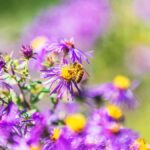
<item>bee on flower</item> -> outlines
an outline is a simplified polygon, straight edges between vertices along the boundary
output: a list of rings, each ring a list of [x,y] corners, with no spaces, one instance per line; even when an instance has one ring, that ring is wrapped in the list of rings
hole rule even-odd
[[[131,81],[126,77],[122,75],[119,75],[114,78],[113,82],[105,83],[101,85],[97,86],[94,88],[90,88],[85,91],[85,95],[88,97],[94,98],[97,97],[101,97],[107,100],[111,103],[118,105],[124,105],[128,107],[129,108],[133,108],[137,106],[137,102],[136,98],[133,93],[134,88],[138,85],[137,84],[131,83]]]
[[[52,67],[51,68],[47,70],[43,70],[44,78],[49,78],[49,79],[46,83],[46,84],[50,84],[49,87],[51,90],[52,88],[50,95],[54,93],[58,94],[57,95],[57,98],[60,99],[64,96],[67,96],[68,101],[74,97],[74,89],[75,87],[80,94],[80,90],[78,86],[78,83],[80,83],[83,77],[85,72],[82,64],[78,63],[79,62],[70,63],[66,62],[68,63],[64,63],[64,64]]]

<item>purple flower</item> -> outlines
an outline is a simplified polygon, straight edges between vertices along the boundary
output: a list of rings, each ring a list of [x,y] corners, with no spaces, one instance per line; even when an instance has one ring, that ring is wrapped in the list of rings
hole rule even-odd
[[[126,128],[121,128],[119,132],[120,133],[114,134],[108,134],[108,138],[110,139],[110,149],[118,150],[122,149],[125,150],[129,150],[131,145],[134,141],[134,140],[138,138],[139,136],[136,132],[130,129]]]
[[[64,37],[71,38],[69,37],[74,37],[79,42],[76,44],[82,48],[90,49],[89,48],[93,47],[94,44],[97,39],[103,35],[108,28],[108,24],[110,16],[110,4],[108,0],[79,0],[73,1],[69,0],[67,1],[66,1],[62,4],[57,6],[52,9],[51,8],[41,13],[28,28],[24,33],[24,40],[27,44],[29,42],[38,36],[44,36],[48,38],[50,40],[57,40]]]
[[[39,37],[35,37],[34,40],[33,38],[30,44],[31,47],[36,54],[35,57],[37,59],[33,60],[33,58],[30,62],[30,67],[35,70],[36,69],[40,70],[44,68],[45,62],[49,65],[48,67],[50,66],[52,62],[51,63],[48,59],[48,61],[46,60],[50,57],[46,49],[49,43],[48,39],[46,37],[42,36],[37,36]]]
[[[84,69],[82,65],[78,63],[75,63],[71,64],[68,63],[64,64],[52,67],[51,68],[47,70],[42,70],[44,78],[49,78],[49,80],[45,83],[50,85],[48,85],[51,90],[51,91],[50,95],[54,93],[58,94],[57,95],[57,98],[60,99],[64,96],[66,96],[67,99],[72,99],[74,96],[74,87],[76,88],[79,93],[80,93],[79,86],[78,88],[78,83],[81,81],[82,77],[84,74]]]
[[[92,98],[100,96],[114,104],[119,105],[124,105],[129,107],[127,108],[132,108],[136,106],[137,106],[137,102],[135,97],[132,91],[133,87],[131,85],[130,81],[127,77],[120,75],[121,76],[117,76],[112,83],[105,83],[101,85],[97,86],[94,88],[90,88],[85,91],[85,95]]]
[[[66,137],[64,136],[60,136],[60,138],[55,141],[53,141],[49,139],[45,140],[44,143],[45,141],[43,148],[43,150],[61,150],[59,149],[63,150],[67,150],[71,149],[71,147],[68,139],[63,137]],[[63,134],[65,134],[64,132]]]
[[[62,54],[62,52],[65,58],[68,54],[72,62],[77,62],[82,63],[82,59],[83,60],[87,62],[90,62],[88,61],[88,57],[89,57],[93,56],[89,53],[76,48],[75,47],[74,40],[72,37],[70,40],[64,39],[65,40],[61,40],[58,42],[50,44],[50,47],[49,45],[48,50],[50,53],[55,52],[59,54]]]
[[[120,118],[122,114],[121,113],[118,107],[114,108],[114,106],[110,108],[106,107],[95,111],[92,116],[87,127],[87,135],[92,135],[95,137],[93,141],[95,141],[95,144],[98,144],[103,141],[103,143],[106,149],[119,150],[123,148],[125,150],[129,150],[130,146],[133,142],[133,141],[139,137],[139,135],[135,132],[130,129],[126,128],[121,125],[121,122],[118,122],[118,117]]]
[[[34,58],[34,56],[35,54],[30,46],[24,46],[23,44],[22,48],[22,52],[23,56],[27,59]]]
[[[0,71],[5,67],[6,63],[3,57],[1,55],[0,57]]]
[[[0,136],[1,136],[3,140],[1,141],[0,139],[0,145],[1,143],[4,147],[7,144],[16,144],[19,142],[15,139],[18,137],[18,138],[23,136],[25,132],[25,128],[26,124],[27,123],[23,122],[23,118],[20,115],[20,113],[17,106],[13,103],[11,102],[5,106],[6,104],[1,106],[0,111],[1,109],[0,118]]]

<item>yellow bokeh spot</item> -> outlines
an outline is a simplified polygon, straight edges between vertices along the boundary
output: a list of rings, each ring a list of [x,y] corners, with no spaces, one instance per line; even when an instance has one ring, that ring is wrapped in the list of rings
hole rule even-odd
[[[54,128],[52,136],[50,138],[51,140],[56,141],[58,138],[59,140],[59,138],[61,134],[61,130],[58,128]]]
[[[123,114],[120,108],[114,105],[109,105],[108,107],[107,105],[107,109],[106,107],[108,115],[113,118],[118,120],[119,119],[123,116]]]
[[[33,50],[35,49],[39,49],[43,47],[45,44],[47,40],[47,38],[43,36],[39,36],[37,37],[31,41],[31,44],[30,44]]]
[[[116,76],[113,82],[115,86],[122,89],[126,89],[130,87],[131,83],[129,79],[126,77],[121,75],[117,75],[119,76]]]
[[[29,150],[41,150],[40,146],[39,146],[34,145],[30,147]]]
[[[86,122],[87,122],[85,117],[83,116],[85,115],[79,114],[74,114],[67,116],[65,122],[69,129],[70,128],[72,131],[77,132],[81,132],[84,128],[86,126]]]

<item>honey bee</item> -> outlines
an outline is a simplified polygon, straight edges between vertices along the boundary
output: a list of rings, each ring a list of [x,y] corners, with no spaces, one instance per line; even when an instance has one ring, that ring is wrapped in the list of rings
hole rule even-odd
[[[82,79],[84,74],[84,70],[81,70],[77,73],[76,78],[77,79],[75,79],[78,84]]]
[[[75,82],[76,80],[77,84],[78,82],[79,84],[82,79],[84,74],[84,69],[81,64],[80,64],[76,62],[73,64],[73,66],[76,70]]]

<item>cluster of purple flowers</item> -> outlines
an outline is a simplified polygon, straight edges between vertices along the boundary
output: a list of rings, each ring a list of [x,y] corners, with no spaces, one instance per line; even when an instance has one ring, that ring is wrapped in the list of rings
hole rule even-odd
[[[125,150],[149,150],[150,145],[146,144],[144,140],[140,138],[139,134],[134,131],[123,126],[122,124],[124,117],[120,108],[114,105],[107,105],[109,106],[94,111],[90,117],[88,121],[84,115],[79,113],[67,115],[57,126],[55,123],[56,120],[51,119],[53,115],[49,112],[42,113],[36,112],[29,119],[21,118],[16,106],[11,102],[6,109],[1,107],[1,113],[0,132],[1,138],[0,143],[1,145],[14,150],[61,150],[78,150],[83,149],[92,150],[107,150],[105,149],[118,150],[122,149]]]
[[[130,108],[137,106],[137,101],[133,93],[133,91],[137,84],[132,82],[126,77],[122,75],[116,76],[113,82],[107,83],[90,88],[85,87],[85,82],[88,78],[88,74],[84,66],[89,63],[89,59],[92,55],[91,52],[83,51],[77,48],[72,38],[68,40],[64,39],[56,42],[51,43],[47,40],[45,44],[41,43],[39,47],[45,55],[48,55],[49,64],[43,66],[41,70],[42,76],[46,81],[35,81],[30,78],[27,67],[34,61],[38,63],[45,63],[37,58],[39,58],[40,54],[34,53],[34,44],[30,46],[23,46],[21,50],[23,59],[17,61],[17,60],[7,56],[0,58],[0,72],[16,83],[11,86],[3,81],[9,90],[5,93],[0,95],[0,148],[11,150],[150,150],[150,145],[146,143],[144,139],[135,131],[124,126],[125,117],[121,108],[124,105]],[[49,110],[41,111],[36,107],[36,103],[40,100],[45,99],[50,92],[51,107]],[[107,101],[106,106],[95,107],[95,98],[99,101],[103,99]],[[89,105],[90,111],[88,110],[84,111],[85,105]],[[70,105],[69,100],[72,100]],[[17,85],[18,90],[15,89]],[[1,91],[5,88],[3,87]]]
[[[59,62],[58,60],[57,64],[53,64],[53,66],[48,69],[42,71],[44,74],[44,78],[48,78],[50,79],[46,82],[50,85],[49,86],[51,90],[53,86],[55,86],[51,92],[51,94],[56,93],[57,93],[57,98],[60,99],[66,94],[66,100],[69,94],[71,98],[74,97],[74,86],[80,94],[80,91],[78,85],[81,81],[84,76],[85,72],[85,70],[83,66],[84,61],[87,62],[89,62],[88,57],[89,57],[93,56],[89,53],[76,48],[74,43],[73,39],[69,39],[71,40],[62,40],[55,43],[53,43],[48,46],[47,47],[47,52],[48,50],[49,54],[54,53],[59,57]]]
[[[53,42],[61,39],[65,37],[67,38],[74,37],[75,37],[76,41],[76,45],[84,49],[88,49],[92,47],[93,47],[96,42],[96,40],[100,37],[107,31],[108,27],[108,23],[110,20],[111,9],[110,2],[107,0],[78,0],[74,1],[70,0],[64,0],[63,3],[53,8],[50,8],[45,11],[45,10],[29,25],[23,34],[23,40],[22,38],[23,43],[29,44],[29,42],[31,46],[37,54],[37,57],[38,61],[32,61],[30,67],[32,70],[39,69],[43,68],[43,66],[52,65],[53,58],[55,55],[51,56],[47,55],[45,48],[47,45],[49,41]],[[62,45],[64,41],[61,41]]]

